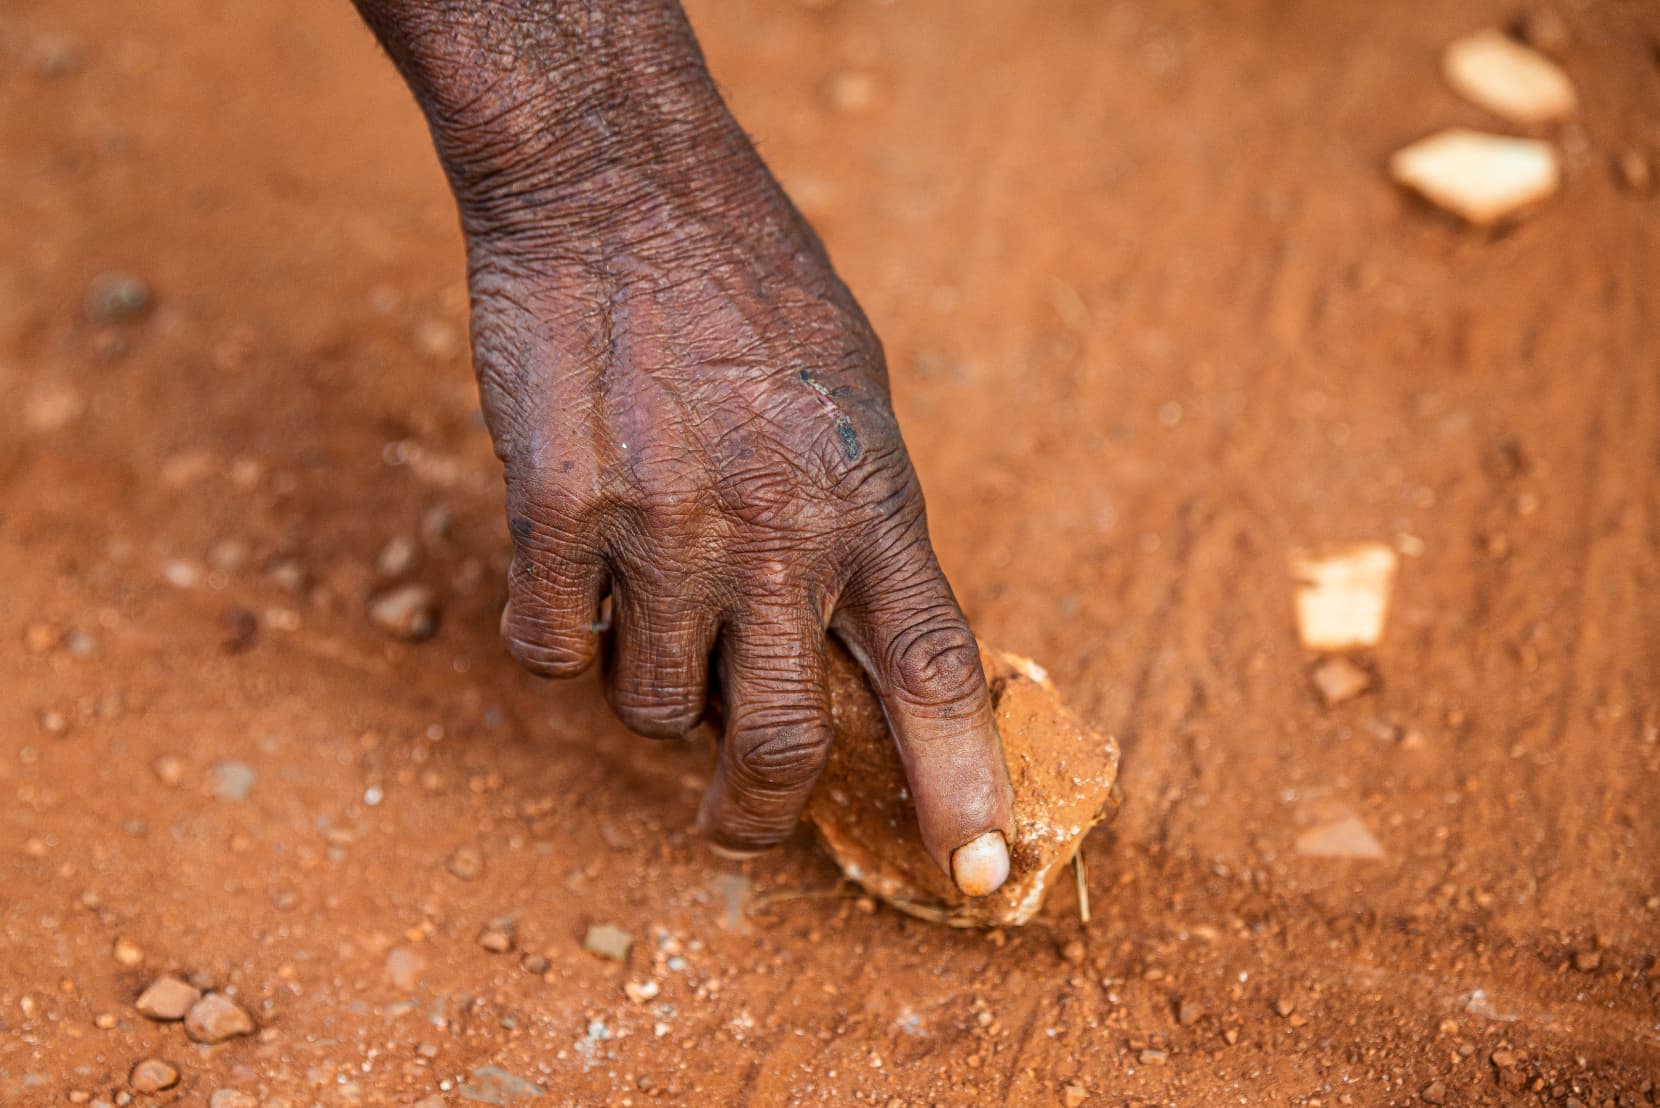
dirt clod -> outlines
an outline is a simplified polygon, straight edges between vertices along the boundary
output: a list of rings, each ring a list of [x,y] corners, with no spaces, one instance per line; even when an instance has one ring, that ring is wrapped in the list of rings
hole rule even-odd
[[[1090,729],[1063,705],[1043,668],[1019,656],[982,650],[982,661],[993,696],[995,716],[1015,793],[1009,879],[996,893],[976,899],[965,897],[936,865],[923,846],[903,770],[882,710],[857,664],[839,645],[827,652],[836,733],[829,764],[809,804],[806,816],[846,875],[874,895],[911,914],[957,926],[1019,925],[1031,919],[1058,878],[1071,876],[1069,864],[1088,829],[1117,810],[1113,794],[1118,760],[1117,742]]]
[[[135,1006],[140,1013],[150,1019],[158,1021],[176,1021],[184,1019],[200,998],[200,991],[184,981],[172,975],[164,975],[154,980],[136,1000]]]
[[[1089,1096],[1088,1089],[1082,1084],[1074,1082],[1064,1086],[1062,1090],[1062,1101],[1066,1108],[1078,1108],[1085,1103]]]

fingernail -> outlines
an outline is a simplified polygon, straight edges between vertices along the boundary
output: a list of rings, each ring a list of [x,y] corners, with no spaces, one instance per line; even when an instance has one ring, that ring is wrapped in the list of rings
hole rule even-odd
[[[718,857],[729,861],[740,862],[751,860],[760,856],[765,851],[757,850],[743,850],[721,845],[713,842],[706,843],[709,850]]]
[[[952,877],[959,889],[968,896],[977,897],[988,895],[1003,885],[1009,874],[1010,862],[1006,839],[1000,831],[993,830],[986,832],[956,850],[951,857]]]

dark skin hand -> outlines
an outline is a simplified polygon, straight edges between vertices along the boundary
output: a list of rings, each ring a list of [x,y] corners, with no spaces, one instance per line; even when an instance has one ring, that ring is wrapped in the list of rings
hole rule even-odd
[[[921,492],[892,411],[882,347],[812,231],[790,203],[721,101],[677,2],[663,0],[354,0],[421,102],[458,203],[468,248],[474,357],[485,415],[505,470],[508,520],[515,551],[502,630],[512,655],[535,674],[569,678],[603,657],[609,702],[629,728],[653,738],[682,738],[704,718],[713,685],[725,708],[718,768],[699,813],[699,828],[718,848],[750,853],[790,835],[827,758],[832,732],[822,650],[832,630],[861,662],[883,703],[910,780],[923,840],[936,861],[972,896],[993,891],[1006,877],[1012,796],[975,641],[930,547]],[[602,601],[609,594],[614,628],[602,636]]]

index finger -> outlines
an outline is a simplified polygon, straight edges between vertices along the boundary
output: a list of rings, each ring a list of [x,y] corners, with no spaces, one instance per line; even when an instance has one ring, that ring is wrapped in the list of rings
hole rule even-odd
[[[976,641],[925,537],[919,543],[850,583],[832,625],[864,669],[881,703],[911,787],[923,845],[961,891],[971,896],[985,896],[1000,887],[1008,876],[1013,794]]]

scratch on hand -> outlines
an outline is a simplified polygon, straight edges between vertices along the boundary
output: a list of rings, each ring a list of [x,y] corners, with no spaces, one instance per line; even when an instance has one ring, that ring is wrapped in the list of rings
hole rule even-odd
[[[826,411],[830,415],[838,437],[842,445],[845,458],[849,463],[857,461],[863,452],[850,419],[839,407],[832,397],[830,391],[807,370],[800,370],[800,380],[817,394]]]

